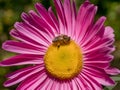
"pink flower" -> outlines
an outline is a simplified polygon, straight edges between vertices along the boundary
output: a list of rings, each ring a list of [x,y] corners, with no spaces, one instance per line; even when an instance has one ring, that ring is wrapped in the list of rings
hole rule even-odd
[[[39,2],[35,5],[37,13],[32,10],[30,10],[28,14],[24,13],[23,12],[21,16],[23,21],[21,22],[16,22],[13,29],[11,30],[10,35],[19,41],[11,40],[7,41],[3,44],[2,48],[8,51],[18,53],[18,55],[12,57],[7,59],[0,62],[0,66],[8,66],[29,65],[22,69],[16,71],[7,75],[8,80],[4,84],[5,87],[7,87],[20,83],[16,90],[102,90],[102,86],[110,86],[116,84],[110,77],[110,75],[116,75],[120,73],[120,70],[110,67],[110,63],[113,59],[113,56],[111,54],[115,49],[113,45],[114,41],[113,29],[109,26],[104,27],[104,23],[106,19],[104,16],[100,17],[94,24],[94,18],[98,7],[93,5],[87,0],[82,4],[77,13],[76,6],[74,0],[70,1],[71,0],[64,0],[63,4],[60,0],[54,0],[55,7],[57,15],[57,18],[50,7],[47,11]]]

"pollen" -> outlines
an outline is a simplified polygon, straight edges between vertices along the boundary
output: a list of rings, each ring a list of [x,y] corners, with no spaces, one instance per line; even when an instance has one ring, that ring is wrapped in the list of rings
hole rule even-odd
[[[78,75],[82,69],[83,65],[83,57],[81,48],[72,40],[70,40],[70,43],[65,45],[61,45],[59,48],[56,46],[52,44],[49,46],[47,51],[44,57],[44,59],[45,67],[49,75],[53,77],[61,80],[70,79],[71,79]]]

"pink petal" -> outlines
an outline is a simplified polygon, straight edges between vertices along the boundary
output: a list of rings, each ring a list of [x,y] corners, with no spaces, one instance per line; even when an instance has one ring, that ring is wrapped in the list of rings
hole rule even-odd
[[[18,86],[16,90],[32,90],[29,88],[33,88],[31,89],[34,90],[34,88],[36,88],[41,84],[39,83],[43,83],[47,76],[46,75],[44,72],[46,71],[44,70],[42,70],[42,71],[34,75],[34,74],[27,78]],[[37,82],[37,83],[36,84],[36,82]]]
[[[44,48],[46,50],[47,50],[47,46],[45,46],[41,44],[39,44],[39,43],[35,41],[30,38],[29,38],[21,33],[14,29],[13,28],[10,32],[10,35],[18,40],[19,40],[25,43],[32,45],[32,46]]]
[[[94,38],[96,39],[94,39],[86,46],[85,46],[84,50],[87,51],[93,48],[97,48],[108,47],[112,46],[115,40],[114,39],[113,29],[112,28],[108,26],[108,27],[105,28],[104,36],[100,39]]]
[[[61,0],[54,0],[55,7],[56,9],[57,15],[59,22],[60,27],[59,25],[60,29],[60,34],[66,34],[67,31],[66,30],[67,25],[66,24],[66,20],[63,6]]]
[[[84,82],[84,77],[83,79],[80,75],[79,77],[75,78],[75,81],[76,83],[79,88],[79,90],[89,90],[90,89],[88,85],[87,85],[85,80]]]
[[[61,86],[60,90],[70,90],[68,87],[67,82],[65,82],[61,83],[61,84],[60,88]]]
[[[29,21],[27,24],[29,24],[30,27],[32,24],[32,28],[33,26],[37,28],[39,30],[37,30],[39,33],[43,33],[48,37],[50,37],[45,39],[47,39],[51,38],[52,39],[55,35],[55,33],[53,32],[57,32],[53,30],[53,28],[49,26],[49,23],[47,23],[37,14],[35,14],[37,13],[32,10],[29,11],[30,18],[29,16],[25,16],[32,19],[34,21],[32,22]],[[26,13],[23,13],[23,17],[24,15]],[[44,38],[44,35],[42,34],[43,36]],[[47,36],[48,33],[49,36]],[[34,22],[34,23],[33,24],[33,22]]]
[[[90,40],[96,36],[98,36],[98,38],[103,36],[104,32],[104,26],[103,26],[106,18],[105,17],[101,17],[95,24],[92,28],[91,27],[89,31],[88,29],[88,31],[84,37],[83,41],[81,41],[81,46],[83,47],[90,42],[92,41]],[[88,37],[89,37],[89,38],[88,39]]]
[[[86,54],[84,57],[84,60],[92,60],[93,58],[93,60],[97,58],[97,59],[105,57],[103,58],[110,58],[108,57],[112,58],[114,57],[108,54],[109,53],[106,54],[102,52],[98,52],[96,55],[96,52],[93,52],[92,54],[92,51],[90,56],[90,54]],[[96,59],[95,61],[97,61]],[[106,59],[105,61],[107,61]]]
[[[114,38],[114,32],[113,34],[114,30],[113,31],[112,27],[108,26],[106,28],[105,26],[104,38],[111,38],[109,39]]]
[[[31,39],[39,43],[40,44],[47,46],[50,44],[46,43],[44,37],[39,34],[36,30],[38,29],[34,27],[33,29],[31,25],[31,27],[24,23],[16,22],[18,23],[15,23],[14,27],[15,27],[17,31]]]
[[[93,89],[90,90],[97,90],[95,89],[99,90],[102,90],[102,86],[99,84],[100,83],[96,81],[85,73],[81,73],[81,76],[86,79],[86,80],[90,85]]]
[[[76,16],[76,10],[75,12],[76,8],[74,6],[74,1],[72,1],[72,4],[70,0],[64,0],[63,6],[66,20],[67,28],[66,30],[68,31],[66,31],[67,35],[72,37],[73,32],[74,34],[74,29]]]
[[[59,83],[59,88],[60,86],[59,90],[73,90],[72,87],[71,81],[65,81],[67,80],[63,81],[58,81]],[[52,90],[53,90],[53,89],[52,88]],[[55,88],[55,90],[56,90],[56,89]]]
[[[106,52],[110,53],[114,51],[115,49],[112,45],[112,47],[105,46],[107,47],[96,48],[98,47],[94,48],[93,48],[90,50],[85,51],[83,48],[84,52],[82,53],[87,54],[91,54],[97,52],[101,52],[102,53]]]
[[[54,0],[55,7],[57,12],[58,18],[58,20],[59,18],[61,22],[65,25],[65,19],[64,21],[65,17],[63,6],[61,1],[59,0]]]
[[[69,82],[65,82],[65,83],[67,87],[67,89],[65,90],[72,90],[72,88],[70,82],[72,81],[67,81]]]
[[[87,67],[84,67],[83,73],[84,72],[94,79],[95,80],[101,84],[107,86],[111,86],[115,84],[115,82],[104,72],[105,71],[99,68],[95,67],[88,66],[90,67],[85,66]]]
[[[79,89],[76,83],[75,84],[75,80],[74,79],[70,81],[73,83],[71,83],[72,87],[72,90],[79,90]]]
[[[106,68],[110,66],[110,63],[102,63],[102,60],[101,63],[97,62],[92,63],[88,62],[90,63],[84,63],[84,66],[90,66],[100,68]]]
[[[100,48],[109,46],[113,45],[114,39],[110,38],[105,38],[103,39],[102,39],[95,43],[92,43],[88,45],[87,46],[85,49],[86,50],[92,50],[94,48]]]
[[[52,79],[52,83],[51,88],[49,87],[50,88],[45,90],[72,90],[72,88],[70,84],[70,81],[62,81],[54,79]]]
[[[55,27],[56,31],[55,33],[60,33],[59,28],[59,24],[57,19],[55,15],[54,16],[54,11],[53,13],[51,6],[48,10],[48,13],[56,28]]]
[[[58,90],[65,90],[64,85],[62,82],[60,85],[60,89]]]
[[[26,72],[34,70],[38,68],[39,68],[43,67],[43,63],[41,63],[41,64],[33,66],[28,66],[25,68],[20,69],[14,72],[7,74],[6,77],[10,79],[16,78],[18,76],[25,73]]]
[[[21,16],[21,17],[26,24],[30,26],[28,27],[37,28],[34,30],[41,34],[42,33],[46,34],[45,35],[49,34],[49,38],[52,38],[54,36],[50,33],[53,33],[49,31],[51,31],[51,29],[48,25],[46,22],[45,24],[45,22],[37,13],[32,10],[30,10],[29,13],[29,15],[23,12]],[[42,35],[43,37],[43,34]],[[48,37],[48,36],[47,35],[47,37]],[[46,37],[46,39],[47,39],[47,38]]]
[[[95,63],[93,62],[97,63],[95,62],[102,63],[108,63],[113,60],[114,56],[113,58],[113,55],[104,55],[100,57],[96,57],[92,58],[88,57],[85,59],[84,58],[86,64],[87,63]]]
[[[38,47],[40,48],[32,46],[28,44],[22,42],[18,42],[10,40],[5,42],[4,41],[2,48],[5,50],[17,53],[26,54],[35,54],[44,55],[44,54],[46,50],[43,50],[45,49]]]
[[[16,77],[15,75],[17,74],[14,74],[15,77],[13,77],[8,80],[4,83],[4,86],[7,87],[14,85],[26,79],[27,77],[28,79],[31,75],[35,75],[34,76],[39,72],[43,70],[43,67],[40,67],[36,66],[32,68],[30,69],[32,70],[28,70],[25,72],[23,72],[19,73]]]
[[[95,34],[94,38],[91,39],[87,44],[82,47],[84,49],[82,50],[88,51],[86,50],[90,48],[90,50],[93,46],[93,49],[95,45],[96,47],[96,44],[100,42],[102,40],[101,37],[100,37],[96,35]]]
[[[54,82],[54,80],[50,80],[49,84],[46,89],[47,90],[51,90],[52,86]]]
[[[50,31],[53,32],[57,32],[56,29],[56,27],[54,23],[50,17],[47,10],[41,5],[43,4],[37,3],[35,6],[38,12],[41,17],[41,19],[42,19],[50,26],[52,30]],[[55,33],[53,33],[53,34],[54,34]]]
[[[88,31],[87,31],[89,27],[93,24],[94,17],[96,13],[97,9],[97,7],[92,4],[91,4],[87,1],[85,1],[83,5],[82,4],[78,12],[76,23],[75,29],[76,33],[76,38],[78,43],[81,42],[81,41],[85,35]]]
[[[115,49],[115,47],[103,47],[105,48],[100,48],[95,50],[91,52],[84,51],[83,54],[84,52],[85,58],[91,58],[95,56],[96,56],[96,52],[98,56],[98,54],[108,55],[112,53]]]
[[[60,88],[60,82],[56,81],[54,81],[53,86],[52,84],[51,90],[59,90]]]
[[[120,70],[116,68],[114,68],[108,67],[110,68],[106,68],[105,71],[106,73],[112,75],[116,75],[120,74]]]
[[[46,85],[47,83],[48,85],[49,80],[50,79],[48,79],[46,74],[40,75],[41,77],[37,78],[39,79],[37,80],[33,83],[29,84],[29,86],[25,89],[32,90],[45,90],[47,89],[43,89]],[[46,81],[48,82],[45,82]],[[39,86],[40,86],[40,87],[39,88]]]
[[[36,90],[48,90],[48,87],[50,87],[49,84],[50,86],[51,80],[52,79],[48,78],[46,79],[45,79],[44,83],[43,83],[36,88]],[[33,88],[32,87],[32,89],[33,89]]]
[[[20,65],[33,64],[42,64],[43,62],[43,56],[38,55],[40,56],[37,55],[28,55],[22,54],[20,55],[14,56],[5,60],[4,60],[0,62],[0,66],[15,66]]]
[[[81,86],[82,89],[80,90],[93,90],[93,88],[92,88],[90,83],[88,83],[88,81],[82,76],[80,74],[78,78],[80,78],[78,79],[82,81],[84,87]],[[81,84],[80,83],[80,85],[81,85]]]
[[[85,86],[83,84],[80,79],[81,78],[76,77],[75,79],[74,77],[74,80],[76,84],[79,89],[77,90],[84,90],[81,88]]]

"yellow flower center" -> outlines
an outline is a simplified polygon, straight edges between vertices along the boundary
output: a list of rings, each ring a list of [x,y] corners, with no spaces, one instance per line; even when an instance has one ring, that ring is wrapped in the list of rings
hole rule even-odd
[[[73,78],[79,74],[81,70],[83,65],[82,58],[83,57],[82,54],[80,47],[72,40],[70,40],[69,44],[63,45],[58,46],[60,47],[53,45],[55,44],[51,44],[48,49],[44,57],[45,67],[47,71],[52,77],[62,80],[69,79]]]

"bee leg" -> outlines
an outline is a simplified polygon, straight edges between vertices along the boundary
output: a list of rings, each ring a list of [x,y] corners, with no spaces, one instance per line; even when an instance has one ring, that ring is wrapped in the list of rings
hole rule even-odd
[[[60,44],[58,44],[57,46],[58,50],[60,48]]]
[[[60,45],[58,45],[58,50],[60,47]]]

